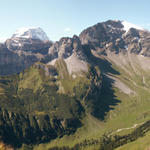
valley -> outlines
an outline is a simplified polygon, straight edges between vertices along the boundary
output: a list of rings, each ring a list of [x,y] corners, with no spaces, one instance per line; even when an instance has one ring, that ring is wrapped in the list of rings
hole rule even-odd
[[[46,41],[39,39],[33,39],[37,36],[28,37],[28,29],[23,35],[20,33],[15,34],[5,43],[0,46],[0,56],[8,56],[3,58],[6,63],[1,63],[0,70],[0,134],[2,142],[9,145],[18,150],[61,150],[65,149],[98,150],[123,150],[130,149],[127,147],[132,147],[132,150],[137,150],[138,142],[146,141],[141,149],[146,150],[149,146],[148,141],[150,129],[150,64],[150,47],[149,43],[150,32],[126,22],[110,20],[97,24],[82,31],[79,36],[74,35],[72,38],[64,37],[53,43],[47,39],[46,35],[41,31],[43,36]],[[21,43],[21,48],[18,44],[15,48],[14,39]],[[19,68],[18,63],[26,61]],[[32,32],[36,33],[37,29],[31,29]],[[44,52],[41,51],[44,46]]]

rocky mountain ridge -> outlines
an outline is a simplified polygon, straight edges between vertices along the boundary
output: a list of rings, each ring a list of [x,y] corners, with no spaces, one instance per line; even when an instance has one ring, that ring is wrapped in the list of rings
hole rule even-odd
[[[45,57],[45,56],[48,52],[49,47],[53,44],[52,43],[51,40],[50,42],[45,32],[40,28],[32,28],[34,29],[29,29],[19,30],[9,39],[7,39],[4,43],[0,43],[0,66],[0,75],[8,75],[18,73],[29,67],[36,62],[39,61]]]
[[[96,51],[100,54],[108,55],[107,54],[108,51],[113,52],[117,54],[121,52],[121,53],[125,53],[127,52],[141,55],[145,56],[149,56],[149,49],[150,45],[149,44],[149,40],[150,32],[134,25],[133,27],[131,26],[123,26],[127,24],[126,23],[119,21],[114,21],[110,20],[105,22],[99,23],[93,26],[88,28],[82,32],[81,32],[80,36],[81,42],[83,45],[90,45],[91,48],[95,50],[98,50]]]
[[[40,28],[23,28],[19,29],[13,34],[11,38],[6,40],[6,44],[7,48],[14,51],[18,51],[19,50],[27,52],[36,53],[46,54],[48,53],[48,49],[52,44],[52,43],[49,39],[44,31]]]
[[[150,56],[149,44],[150,42],[150,32],[142,28],[124,21],[108,20],[108,21],[100,23],[88,28],[81,32],[80,36],[75,36],[71,38],[67,37],[66,38],[62,38],[54,43],[48,40],[47,36],[41,28],[33,28],[29,29],[27,28],[19,30],[9,39],[3,44],[3,48],[5,44],[5,49],[17,57],[22,57],[22,54],[24,58],[27,57],[31,57],[30,61],[28,65],[24,65],[21,68],[25,69],[32,64],[37,61],[41,61],[45,63],[54,64],[55,60],[59,58],[66,60],[67,64],[71,64],[70,59],[74,60],[73,64],[77,63],[84,66],[79,69],[80,72],[83,68],[87,68],[86,64],[88,59],[84,54],[83,45],[89,45],[90,49],[96,51],[100,55],[107,55],[109,51],[117,54],[122,53],[128,53],[126,52],[137,54],[143,56]],[[22,71],[22,69],[15,69],[14,67],[12,73],[16,73]],[[70,69],[73,73],[77,69]],[[25,59],[20,59],[24,61],[18,63],[23,64]],[[7,74],[7,72],[3,71],[2,75]],[[11,56],[8,55],[6,58]],[[86,71],[87,69],[83,70]],[[12,62],[13,64],[13,59]],[[7,56],[7,52],[6,53]]]
[[[25,28],[21,28],[16,31],[12,36],[12,38],[19,38],[34,39],[38,39],[42,41],[49,41],[49,39],[45,32],[40,28],[41,27],[35,28],[31,27],[33,28],[27,28],[23,27]]]
[[[14,135],[20,143],[18,147],[24,143],[29,144],[40,143],[49,141],[53,139],[74,133],[76,129],[83,125],[85,117],[90,116],[96,120],[101,121],[99,129],[104,128],[101,124],[105,122],[115,119],[129,107],[131,108],[131,111],[135,111],[135,105],[145,118],[145,110],[139,108],[143,106],[138,103],[143,97],[143,90],[146,95],[149,91],[149,79],[150,47],[149,43],[150,37],[150,32],[141,28],[126,22],[109,20],[95,25],[84,30],[79,36],[65,37],[54,43],[50,41],[42,41],[39,39],[27,38],[15,36],[7,40],[4,44],[0,44],[0,75],[0,89],[0,118],[0,132],[3,136],[3,140],[9,143]],[[129,111],[122,117],[127,117]],[[146,104],[150,101],[147,98]],[[138,118],[133,115],[136,121]],[[11,132],[9,135],[7,129]],[[12,144],[17,143],[14,140]],[[10,140],[5,134],[11,138]],[[125,110],[120,109],[125,107]]]
[[[88,67],[87,58],[82,47],[80,40],[78,36],[74,35],[73,38],[63,38],[59,41],[55,43],[49,48],[49,52],[48,55],[50,59],[49,60],[48,64],[54,65],[57,59],[63,59],[65,62],[66,63],[69,74],[84,72],[86,72],[88,71]]]

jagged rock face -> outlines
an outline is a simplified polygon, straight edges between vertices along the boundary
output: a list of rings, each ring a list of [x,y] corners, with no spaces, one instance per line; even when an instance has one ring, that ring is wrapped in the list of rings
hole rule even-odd
[[[150,32],[146,31],[144,32],[140,32],[140,36],[139,43],[141,47],[140,55],[141,53],[141,55],[150,57]]]
[[[72,41],[71,38],[63,38],[61,39],[60,40],[60,41],[55,43],[51,46],[49,50],[49,54],[53,56],[55,58],[60,57],[61,58],[65,58],[71,55],[73,47],[72,45]]]
[[[68,38],[68,37],[60,39],[61,40],[57,42],[52,45],[49,50],[49,55],[48,64],[51,65],[55,65],[55,64],[58,59],[63,59],[65,64],[66,64],[67,70],[70,75],[76,74],[77,73],[86,72],[88,71],[87,58],[82,47],[81,42],[78,36],[74,35],[73,38]]]
[[[4,44],[0,44],[0,75],[7,75],[17,73],[22,71],[26,68],[27,68],[40,59],[35,56],[36,55],[31,55],[19,54],[9,50]]]
[[[42,41],[49,41],[49,39],[46,34],[42,29],[43,28],[37,27],[38,28],[34,27],[28,28],[24,27],[23,28],[19,28],[13,35],[12,38],[18,38],[16,37],[21,38],[34,39],[38,39]]]
[[[123,26],[120,21],[106,21],[108,22],[99,23],[93,26],[88,28],[82,32],[81,31],[80,37],[81,43],[85,45],[86,44],[90,44],[95,47],[104,47],[102,46],[106,44],[106,43],[114,41],[118,38],[120,38],[125,31],[122,30]]]
[[[149,57],[150,55],[150,32],[145,30],[136,30],[138,29],[131,28],[125,35],[124,34],[122,39],[124,48],[121,47],[116,44],[120,50],[120,51],[124,51],[129,53],[133,53],[138,55],[147,56]]]
[[[75,66],[74,63],[79,62],[78,60],[85,62],[88,60],[85,55],[85,49],[83,49],[83,45],[88,45],[92,50],[96,50],[100,56],[102,54],[106,56],[108,52],[112,52],[117,54],[121,52],[122,53],[132,53],[144,56],[150,56],[150,32],[136,26],[123,21],[116,21],[110,20],[105,22],[99,23],[93,26],[86,29],[81,33],[79,37],[75,36],[73,38],[65,37],[67,38],[62,38],[58,41],[52,44],[52,43],[48,38],[42,29],[38,28],[21,30],[16,32],[11,38],[7,40],[5,44],[0,44],[5,46],[0,46],[1,56],[0,54],[1,60],[1,69],[0,74],[2,75],[16,73],[21,71],[37,61],[41,61],[42,57],[42,62],[46,63],[50,62],[55,59],[59,59],[60,58],[66,60],[67,63]],[[79,65],[83,66],[81,63],[77,63]],[[39,59],[38,53],[41,55]],[[72,69],[70,65],[67,66]],[[85,64],[84,67],[85,69]]]
[[[69,37],[63,38],[61,38],[60,41],[57,42],[52,45],[49,50],[49,54],[53,60],[55,58],[60,58],[65,59],[72,55],[74,53],[80,57],[83,57],[84,53],[83,55],[83,51],[80,40],[77,36],[73,36],[73,38],[67,38]]]
[[[40,28],[22,28],[20,29],[19,29],[13,34],[11,38],[6,41],[6,45],[8,49],[13,50],[20,50],[35,53],[47,54],[49,48],[52,44],[51,40],[50,42],[45,32]]]
[[[88,28],[82,32],[81,31],[80,37],[81,43],[84,45],[88,45],[92,48],[90,49],[96,50],[100,53],[98,54],[103,54],[107,55],[107,52],[112,52],[119,53],[121,52],[126,53],[126,52],[144,55],[145,56],[150,56],[150,46],[149,42],[150,32],[138,27],[136,29],[136,26],[124,26],[127,25],[120,21],[114,21],[110,20],[105,22],[99,23],[93,26]]]
[[[47,54],[48,52],[49,47],[52,45],[52,42],[48,41],[44,41],[44,42],[38,39],[34,39],[20,38],[16,37],[14,38],[9,39],[6,41],[6,45],[8,49],[16,51],[17,50],[19,50],[29,52],[36,53]]]
[[[9,39],[3,44],[0,44],[0,75],[7,75],[21,72],[22,71],[30,66],[36,62],[41,60],[43,58],[48,54],[48,50],[52,43],[48,38],[44,32],[41,28],[36,28],[32,29],[27,29],[19,30]]]

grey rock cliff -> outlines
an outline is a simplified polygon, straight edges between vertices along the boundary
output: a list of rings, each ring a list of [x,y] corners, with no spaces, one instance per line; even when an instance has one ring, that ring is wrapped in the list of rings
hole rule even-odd
[[[0,75],[5,75],[14,74],[22,71],[30,66],[34,63],[40,59],[34,55],[26,55],[22,53],[23,54],[16,53],[8,49],[4,44],[0,44]]]
[[[17,50],[19,50],[29,52],[36,53],[47,54],[48,52],[49,47],[52,45],[52,42],[48,41],[42,41],[38,39],[34,39],[20,38],[17,37],[9,39],[6,41],[6,45],[8,49],[16,51]]]
[[[145,56],[150,56],[150,32],[146,30],[142,30],[135,28],[131,28],[127,31],[125,31],[124,26],[121,21],[116,21],[110,20],[105,22],[99,23],[93,26],[86,29],[82,32],[81,31],[80,37],[81,43],[84,45],[89,45],[91,49],[96,50],[99,54],[103,54],[107,55],[107,52],[112,52],[116,53],[116,54],[121,52],[126,53],[128,53],[127,52]]]
[[[84,53],[84,51],[82,47],[81,42],[78,36],[74,35],[73,38],[66,37],[62,38],[51,46],[49,50],[49,56],[50,60],[48,61],[54,60],[52,59],[60,58],[65,59],[69,57],[73,54],[75,54],[79,59],[84,60],[86,59]]]

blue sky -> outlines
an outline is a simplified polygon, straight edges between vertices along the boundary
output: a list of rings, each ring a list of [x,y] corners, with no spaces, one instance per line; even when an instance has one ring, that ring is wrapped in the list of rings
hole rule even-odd
[[[18,28],[23,27],[39,27],[43,28],[45,32],[46,32],[50,39],[54,41],[59,39],[64,36],[71,36],[75,34],[79,35],[78,34],[84,29],[99,22],[105,21],[109,19],[125,20],[134,24],[139,25],[145,28],[150,30],[150,0],[1,0],[0,7],[0,38],[9,38]]]

